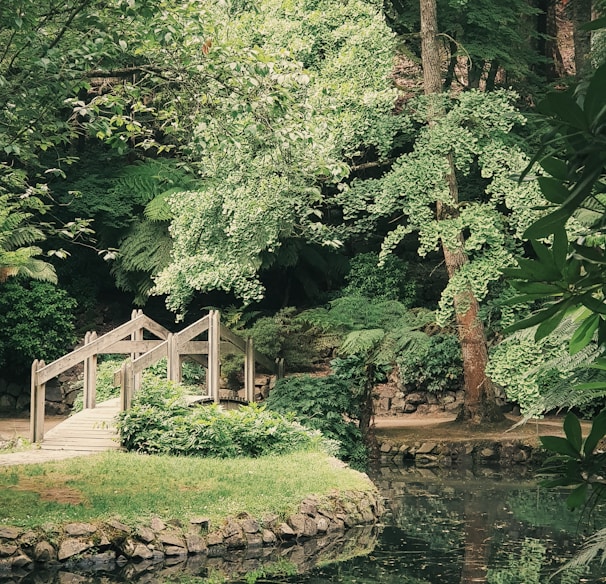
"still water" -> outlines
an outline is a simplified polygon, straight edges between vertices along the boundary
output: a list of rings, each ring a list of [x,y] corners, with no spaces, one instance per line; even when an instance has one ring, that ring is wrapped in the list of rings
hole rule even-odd
[[[596,561],[590,571],[577,569],[552,576],[566,559],[574,555],[583,532],[593,532],[606,524],[606,514],[595,515],[591,525],[580,515],[566,510],[563,495],[538,489],[530,472],[515,475],[484,469],[475,473],[469,470],[443,471],[393,466],[376,468],[370,473],[386,499],[388,511],[381,526],[369,526],[284,548],[236,552],[225,558],[190,557],[186,563],[170,565],[132,564],[110,571],[103,567],[23,574],[0,582],[15,584],[109,584],[131,582],[154,584],[172,582],[195,584],[224,582],[227,576],[230,582],[304,584],[334,583],[353,584],[377,583],[386,584],[595,584],[606,581],[606,564],[602,567]]]

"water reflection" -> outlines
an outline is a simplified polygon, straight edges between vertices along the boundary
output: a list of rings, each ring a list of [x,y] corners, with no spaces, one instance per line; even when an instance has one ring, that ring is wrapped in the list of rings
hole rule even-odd
[[[514,476],[484,468],[479,475],[469,470],[434,470],[393,466],[374,469],[373,478],[385,497],[388,511],[382,526],[356,529],[305,542],[301,545],[281,548],[259,548],[230,552],[223,558],[195,557],[174,565],[146,563],[130,564],[110,570],[110,566],[80,566],[70,571],[14,574],[0,582],[19,584],[67,584],[135,582],[142,584],[174,582],[219,582],[226,578],[233,582],[281,582],[291,584],[311,584],[331,582],[347,584],[479,584],[595,584],[606,581],[599,564],[592,566],[592,571],[567,572],[548,579],[576,549],[581,533],[580,515],[567,511],[562,494],[537,489],[531,471],[522,469]],[[592,531],[606,524],[606,516],[602,513],[588,529]]]

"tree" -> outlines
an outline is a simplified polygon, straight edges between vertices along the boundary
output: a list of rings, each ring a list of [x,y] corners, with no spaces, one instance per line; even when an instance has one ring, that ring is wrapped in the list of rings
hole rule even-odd
[[[486,375],[486,367],[488,356],[483,324],[479,317],[479,304],[471,289],[467,288],[458,292],[453,299],[458,332],[462,351],[465,382],[465,399],[460,418],[475,423],[499,420],[503,416],[497,409],[492,386]],[[428,111],[428,121],[430,126],[434,124],[435,119],[444,115],[443,108],[437,99],[442,92],[441,62],[437,37],[437,12],[435,0],[420,0],[421,25],[422,59],[425,95],[429,96]],[[447,173],[445,177],[448,187],[449,199],[437,201],[436,216],[438,221],[458,218],[459,194],[453,152],[446,152]],[[449,278],[453,278],[456,274],[468,261],[464,251],[463,233],[457,236],[459,243],[454,247],[448,242],[442,239],[442,249]]]

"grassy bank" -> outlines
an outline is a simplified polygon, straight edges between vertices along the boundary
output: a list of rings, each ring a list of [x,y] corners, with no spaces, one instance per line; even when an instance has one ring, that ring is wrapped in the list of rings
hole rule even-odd
[[[79,521],[91,522],[115,517],[128,524],[136,524],[155,515],[163,519],[187,519],[201,515],[209,517],[212,525],[217,525],[224,517],[246,511],[259,518],[265,513],[286,514],[293,511],[297,504],[309,494],[325,494],[332,490],[369,490],[373,486],[364,475],[336,464],[334,460],[321,453],[300,453],[273,457],[229,459],[211,459],[139,455],[130,453],[108,452],[102,454],[46,464],[5,467],[0,469],[0,524],[27,527],[35,527]]]

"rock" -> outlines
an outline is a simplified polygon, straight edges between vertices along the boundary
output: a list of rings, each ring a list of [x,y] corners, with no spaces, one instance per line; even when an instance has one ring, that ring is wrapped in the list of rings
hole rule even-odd
[[[31,558],[26,555],[22,553],[11,558],[11,566],[13,569],[17,569],[25,567],[33,563]]]
[[[388,442],[383,442],[380,446],[379,450],[380,450],[381,453],[386,454],[392,451],[392,445]]]
[[[186,544],[184,540],[178,535],[173,532],[164,532],[158,535],[158,540],[166,546],[186,548]]]
[[[496,457],[496,452],[493,448],[485,447],[479,453],[482,458],[487,459],[492,459]]]
[[[155,538],[155,534],[152,529],[147,527],[142,526],[138,528],[137,533],[139,539],[146,543],[151,543]]]
[[[98,530],[94,525],[86,523],[71,523],[66,525],[65,525],[64,529],[66,534],[70,536],[79,536],[88,535],[96,532]]]
[[[118,531],[124,532],[125,533],[129,533],[131,532],[131,528],[117,520],[113,519],[111,519],[106,521],[106,525]]]
[[[94,547],[92,541],[69,538],[63,540],[60,545],[57,557],[59,561],[63,561]]]
[[[299,508],[299,513],[306,515],[313,516],[317,515],[318,511],[318,504],[317,500],[309,498],[302,502]]]
[[[277,528],[277,535],[282,539],[290,539],[295,537],[295,533],[291,527],[286,523],[280,523]]]
[[[289,516],[288,523],[292,528],[298,537],[311,537],[317,534],[317,527],[315,521],[308,516],[299,513]]]
[[[315,521],[316,521],[316,527],[318,532],[323,532],[321,533],[327,532],[329,526],[329,522],[326,517],[319,516]]]
[[[12,527],[6,526],[0,526],[0,538],[6,539],[13,540],[17,539],[22,533],[20,529]]]
[[[153,517],[150,522],[150,526],[153,531],[155,532],[159,532],[165,529],[166,529],[166,524],[160,519],[156,517]]]
[[[262,532],[262,542],[267,545],[274,544],[277,540],[276,534],[272,531],[268,529],[263,529]]]
[[[34,551],[34,559],[38,562],[44,563],[56,560],[57,556],[56,552],[53,546],[47,541],[41,541],[36,544]]]
[[[208,517],[200,516],[199,517],[195,517],[189,520],[191,525],[196,525],[200,527],[200,529],[209,529],[210,525],[210,520]]]
[[[210,548],[210,546],[215,546],[223,544],[224,539],[223,534],[219,531],[215,532],[213,532],[207,535],[207,544]]]
[[[168,545],[170,546],[165,546],[164,551],[165,555],[168,557],[182,556],[187,555],[187,549],[183,547],[179,546],[172,546]]]
[[[153,551],[148,548],[145,544],[135,541],[129,538],[125,543],[122,550],[126,556],[136,561],[147,560],[153,558]]]
[[[403,410],[405,414],[406,413],[412,413],[416,411],[417,407],[417,406],[411,403],[406,403]]]
[[[185,534],[185,540],[189,553],[196,554],[205,553],[207,550],[207,545],[205,539],[198,535],[194,534]]]
[[[436,448],[437,446],[438,445],[432,442],[424,442],[416,452],[416,455],[429,454],[433,452]]]
[[[250,534],[254,534],[259,532],[260,527],[258,522],[251,518],[247,518],[240,521],[240,524],[244,533]]]
[[[7,395],[0,395],[0,410],[7,411],[11,411],[15,409],[16,405],[16,400],[14,397]]]
[[[426,394],[419,392],[413,392],[415,393],[411,393],[406,396],[406,402],[410,404],[416,405],[423,404],[427,402],[427,399]]]
[[[12,556],[18,549],[17,545],[12,544],[8,544],[4,545],[0,544],[0,557],[5,557]]]

